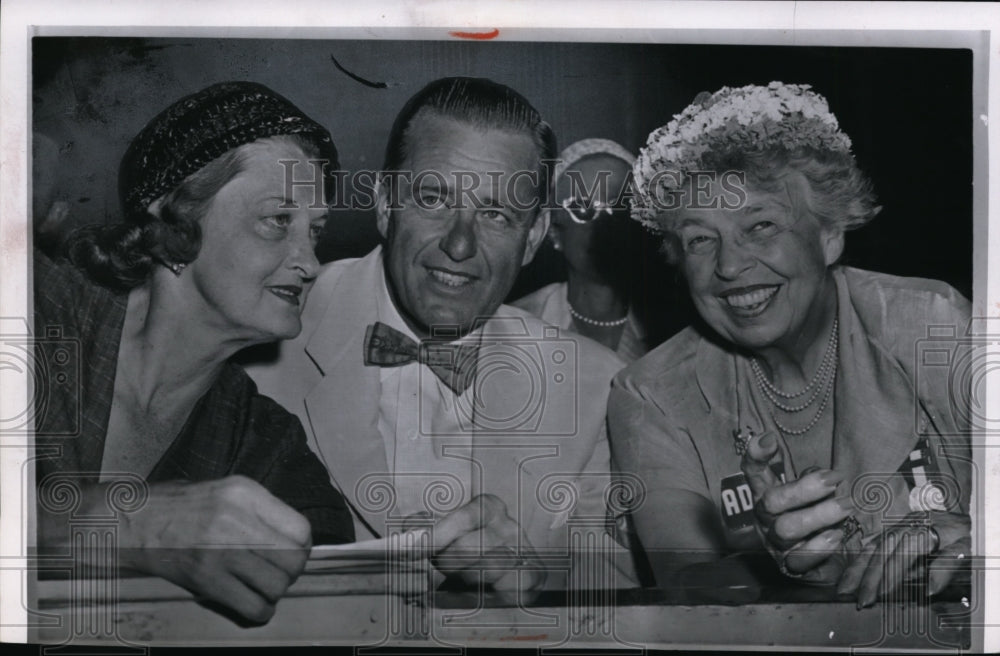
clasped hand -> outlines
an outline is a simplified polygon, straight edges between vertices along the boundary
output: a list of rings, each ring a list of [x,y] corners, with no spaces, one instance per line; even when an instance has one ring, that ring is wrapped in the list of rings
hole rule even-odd
[[[539,590],[546,577],[545,571],[526,536],[517,521],[511,517],[505,504],[500,498],[490,494],[484,494],[475,497],[464,505],[438,520],[434,525],[432,535],[432,563],[441,573],[458,576],[467,583],[475,585],[481,581],[491,585],[497,592],[520,593]]]
[[[752,492],[757,524],[767,547],[785,574],[809,583],[836,586],[839,594],[855,594],[859,607],[870,606],[922,572],[921,565],[933,556],[929,566],[927,592],[932,595],[941,591],[952,581],[957,570],[955,563],[965,558],[971,549],[971,519],[966,515],[949,512],[918,512],[910,514],[905,521],[889,526],[850,551],[845,545],[844,521],[854,513],[854,505],[849,495],[838,495],[837,489],[845,475],[833,470],[808,471],[792,482],[782,483],[768,465],[778,448],[774,435],[765,435],[748,443],[741,465]]]
[[[783,484],[770,468],[769,462],[779,448],[774,434],[765,434],[759,438],[751,440],[741,462],[741,467],[752,492],[756,520],[766,546],[776,559],[785,574],[812,584],[831,585],[836,584],[846,565],[842,523],[854,511],[850,496],[837,496],[837,488],[845,476],[833,470],[817,470],[806,472],[795,481]]]
[[[960,565],[971,551],[971,517],[949,512],[913,512],[903,521],[885,528],[879,535],[863,548],[844,573],[838,585],[838,593],[856,595],[858,607],[869,607],[924,571],[923,566],[931,556],[927,571],[927,594],[934,595],[944,590],[955,577]]]
[[[119,541],[122,566],[163,577],[192,591],[201,599],[221,604],[254,623],[264,623],[273,615],[277,602],[304,569],[311,544],[311,526],[306,518],[274,496],[258,483],[241,475],[199,483],[175,482],[151,485],[146,505],[137,512],[124,515]]]

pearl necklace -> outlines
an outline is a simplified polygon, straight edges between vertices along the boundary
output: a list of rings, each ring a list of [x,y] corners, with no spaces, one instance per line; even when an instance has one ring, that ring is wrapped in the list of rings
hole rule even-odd
[[[628,319],[628,314],[619,319],[605,321],[592,319],[579,313],[570,304],[569,308],[571,315],[576,319],[584,323],[601,327],[616,327],[624,325]]]
[[[826,350],[816,373],[808,385],[799,392],[789,393],[779,389],[767,379],[755,357],[751,359],[751,365],[758,387],[776,408],[788,414],[800,412],[812,406],[822,391],[822,399],[816,412],[806,426],[800,429],[791,429],[781,424],[772,411],[772,418],[777,426],[783,433],[791,435],[802,435],[812,429],[822,417],[832,394],[837,368],[837,355],[839,344],[839,326],[837,318],[835,318]],[[792,400],[803,396],[815,389],[808,399],[799,405],[790,405],[783,403],[781,399]]]

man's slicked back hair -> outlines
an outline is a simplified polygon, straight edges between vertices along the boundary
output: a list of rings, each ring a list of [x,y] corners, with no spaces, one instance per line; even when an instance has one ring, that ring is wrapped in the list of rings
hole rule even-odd
[[[412,121],[422,112],[429,112],[469,124],[477,128],[522,132],[530,136],[538,151],[539,161],[540,203],[546,207],[551,193],[551,169],[555,164],[544,165],[543,161],[556,159],[558,152],[554,131],[527,99],[511,88],[485,78],[459,77],[447,77],[431,82],[409,99],[395,119],[387,142],[383,172],[400,172],[408,155],[407,138]]]

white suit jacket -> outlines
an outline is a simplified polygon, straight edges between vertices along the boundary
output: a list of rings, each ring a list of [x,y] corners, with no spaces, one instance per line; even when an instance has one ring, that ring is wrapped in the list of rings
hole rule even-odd
[[[611,351],[581,336],[566,334],[517,308],[502,306],[483,326],[474,409],[455,407],[467,431],[455,436],[438,436],[453,456],[472,459],[473,494],[490,493],[500,497],[525,531],[533,547],[556,555],[566,551],[571,527],[604,527],[610,483],[610,453],[606,433],[606,405],[612,377],[624,365]],[[379,431],[380,368],[363,364],[365,327],[379,319],[376,299],[383,263],[380,246],[363,258],[325,264],[305,303],[300,337],[279,344],[276,359],[246,366],[262,393],[273,398],[300,418],[313,447],[354,513],[357,539],[385,535],[392,526],[394,495],[383,439]],[[460,505],[444,479],[424,495],[429,511],[438,515]],[[497,363],[506,375],[488,375]],[[522,372],[512,378],[511,363]]]

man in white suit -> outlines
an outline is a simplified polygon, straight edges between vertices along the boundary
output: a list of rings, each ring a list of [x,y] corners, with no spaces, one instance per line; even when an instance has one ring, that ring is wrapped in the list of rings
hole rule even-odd
[[[423,522],[433,527],[436,568],[472,581],[481,577],[495,588],[528,590],[565,585],[572,542],[608,547],[604,521],[610,481],[605,415],[610,381],[622,364],[612,352],[585,338],[562,333],[523,311],[502,304],[522,266],[531,261],[550,223],[544,205],[551,187],[545,161],[555,158],[555,136],[533,107],[513,90],[485,79],[449,78],[433,82],[408,101],[392,128],[377,196],[377,224],[384,243],[364,258],[328,263],[319,275],[302,314],[303,330],[297,339],[282,343],[276,360],[247,367],[260,389],[300,417],[312,444],[353,511],[359,541]],[[601,587],[608,571],[588,565],[577,585]]]

